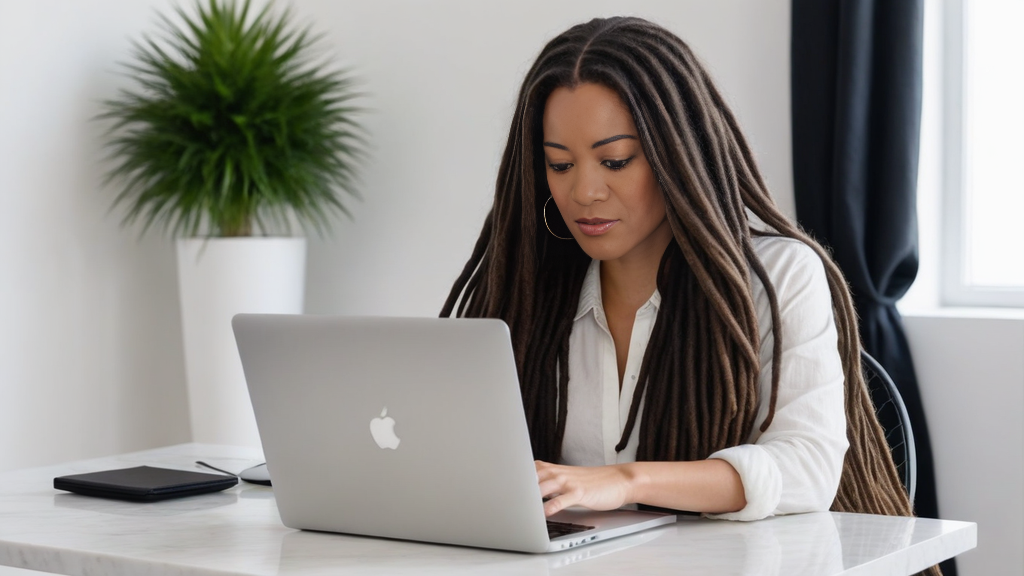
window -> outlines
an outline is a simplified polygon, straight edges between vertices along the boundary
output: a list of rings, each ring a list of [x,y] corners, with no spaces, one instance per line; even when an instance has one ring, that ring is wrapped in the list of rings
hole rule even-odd
[[[943,35],[943,111],[944,169],[942,299],[944,305],[1024,306],[1024,0],[993,2],[989,0],[945,0]]]

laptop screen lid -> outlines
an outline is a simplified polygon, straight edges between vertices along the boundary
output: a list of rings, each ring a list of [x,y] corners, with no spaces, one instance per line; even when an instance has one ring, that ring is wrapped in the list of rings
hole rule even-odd
[[[288,527],[542,553],[550,548],[508,328],[503,321],[489,319],[369,318],[240,314],[232,322],[282,521]]]

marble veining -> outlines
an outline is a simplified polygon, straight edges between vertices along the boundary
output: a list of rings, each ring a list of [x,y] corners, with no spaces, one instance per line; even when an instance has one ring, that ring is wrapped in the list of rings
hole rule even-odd
[[[645,573],[703,575],[856,575],[903,576],[976,546],[977,525],[965,522],[832,513],[794,515],[747,523],[688,518],[675,524],[561,553],[535,555],[291,530],[281,524],[271,488],[243,484],[224,492],[156,503],[140,504],[90,498],[52,489],[54,476],[145,464],[193,470],[198,459],[229,470],[240,470],[262,460],[255,449],[188,444],[118,456],[0,474],[0,564],[60,574],[128,576],[171,575],[176,576],[378,574],[507,574],[548,575]]]

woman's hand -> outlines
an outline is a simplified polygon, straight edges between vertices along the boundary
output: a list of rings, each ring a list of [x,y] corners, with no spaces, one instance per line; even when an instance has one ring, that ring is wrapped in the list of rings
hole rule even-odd
[[[595,510],[612,510],[632,502],[632,475],[625,466],[617,465],[590,467],[557,465],[542,461],[535,461],[542,498],[550,498],[544,503],[545,515],[550,516],[570,506],[578,505]]]

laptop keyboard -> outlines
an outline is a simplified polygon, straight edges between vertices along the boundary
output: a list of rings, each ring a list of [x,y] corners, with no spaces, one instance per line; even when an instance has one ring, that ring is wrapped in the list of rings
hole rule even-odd
[[[558,537],[581,532],[592,529],[595,527],[577,524],[551,521],[547,521],[547,527],[549,539],[553,539]]]

